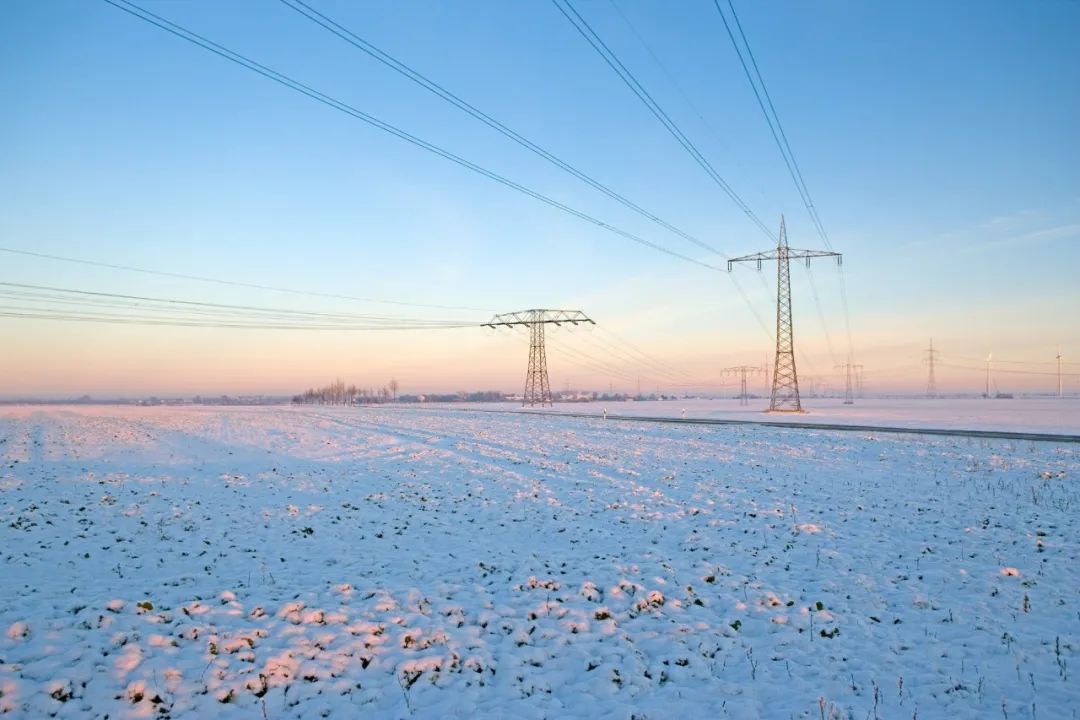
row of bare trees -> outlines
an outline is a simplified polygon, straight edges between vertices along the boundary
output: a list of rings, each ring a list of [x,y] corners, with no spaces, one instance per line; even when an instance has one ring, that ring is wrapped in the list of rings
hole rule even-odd
[[[327,385],[319,388],[311,388],[291,399],[294,404],[305,404],[338,405],[384,403],[396,400],[398,391],[400,386],[397,380],[392,378],[388,383],[380,388],[359,388],[354,384],[347,385],[340,378]]]

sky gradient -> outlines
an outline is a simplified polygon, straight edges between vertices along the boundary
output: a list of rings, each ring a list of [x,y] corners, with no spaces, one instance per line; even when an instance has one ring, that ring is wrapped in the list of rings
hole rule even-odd
[[[529,307],[576,307],[693,383],[720,383],[720,367],[764,362],[771,341],[775,271],[736,270],[745,297],[727,276],[639,246],[532,200],[257,76],[100,2],[12,0],[0,10],[0,90],[7,101],[0,117],[0,247],[314,291],[477,308],[473,311],[410,308],[309,298],[143,275],[0,253],[0,281],[229,303],[474,320]],[[921,350],[931,338],[951,365],[972,367],[991,351],[1004,368],[1049,373],[1059,346],[1068,361],[1080,361],[1080,142],[1080,3],[1047,2],[737,3],[736,8],[832,243],[842,253],[853,347],[870,391],[913,391],[926,386]],[[519,132],[677,226],[733,256],[766,249],[769,241],[700,170],[549,2],[421,1],[359,3],[312,0],[313,6]],[[519,389],[528,345],[521,334],[474,329],[364,333],[113,326],[0,318],[0,395],[295,392],[338,376],[366,387],[397,377],[403,390]],[[671,249],[722,266],[724,261],[651,224],[405,80],[277,1],[147,0],[146,8],[498,173]],[[773,226],[785,214],[791,246],[818,248],[818,240],[711,2],[580,1],[578,10],[760,217]],[[838,271],[822,262],[792,270],[800,373],[836,387],[848,344]],[[596,389],[677,386],[585,332],[549,334],[552,385]],[[937,375],[943,392],[981,391],[981,372],[942,367]],[[1057,380],[1047,375],[999,374],[1000,390],[1050,390]],[[662,69],[639,42],[623,14],[664,64]],[[579,354],[605,358],[602,369]]]

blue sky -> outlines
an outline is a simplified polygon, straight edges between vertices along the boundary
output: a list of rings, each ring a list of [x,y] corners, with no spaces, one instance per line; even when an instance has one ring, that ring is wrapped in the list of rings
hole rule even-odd
[[[611,329],[697,378],[714,380],[716,367],[759,361],[772,344],[748,306],[769,322],[772,276],[739,270],[745,301],[728,278],[608,234],[309,100],[99,2],[15,0],[4,5],[0,33],[0,86],[7,110],[0,114],[0,245],[158,269],[330,292],[508,311],[533,306],[579,306]],[[931,335],[947,355],[1046,361],[1058,350],[1080,360],[1080,290],[1074,274],[1080,265],[1080,63],[1080,4],[1050,2],[738,3],[739,15],[833,244],[843,252],[854,350],[880,388],[920,384],[919,350]],[[769,242],[691,160],[549,2],[435,2],[357,3],[311,0],[313,6],[549,150],[664,218],[733,256],[764,249]],[[386,336],[96,326],[0,319],[11,348],[0,361],[0,393],[292,390],[338,375],[376,385],[395,373],[406,388],[517,387],[525,363],[520,338],[463,331]],[[161,0],[146,8],[499,173],[674,250],[711,262],[722,260],[645,221],[413,85],[275,0],[229,2]],[[675,3],[616,1],[694,104],[692,109],[637,41],[611,1],[579,1],[576,7],[761,218],[773,226],[784,212],[793,247],[820,246],[712,5],[706,0]],[[148,277],[6,255],[0,259],[0,280],[194,299],[364,311],[368,307]],[[802,371],[825,377],[847,349],[837,270],[823,262],[813,269],[820,315],[803,268],[793,270]],[[553,382],[606,387],[605,373],[552,360]],[[975,389],[980,378],[959,372],[954,389]],[[589,337],[566,339],[592,350]]]

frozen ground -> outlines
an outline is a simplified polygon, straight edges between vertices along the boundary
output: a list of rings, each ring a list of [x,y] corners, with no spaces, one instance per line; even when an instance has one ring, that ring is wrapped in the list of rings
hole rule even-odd
[[[692,399],[671,401],[560,403],[544,412],[602,414],[605,409],[611,414],[656,417],[680,417],[697,418],[741,420],[760,422],[786,422],[892,426],[911,428],[927,427],[951,429],[1021,431],[1080,435],[1080,398],[1006,399],[857,399],[853,405],[844,405],[841,399],[807,398],[803,400],[806,414],[767,414],[768,398],[750,399],[748,406],[740,406],[738,399]],[[519,403],[469,405],[477,409],[520,410]]]
[[[1075,718],[1080,704],[1080,487],[1080,445],[725,426],[658,425],[571,418],[415,410],[83,408],[72,409],[3,408],[0,415],[0,710],[11,717],[334,717],[843,718]]]

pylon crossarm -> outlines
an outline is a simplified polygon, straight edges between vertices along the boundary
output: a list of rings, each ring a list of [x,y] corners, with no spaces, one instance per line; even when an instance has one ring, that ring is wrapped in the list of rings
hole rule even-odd
[[[761,366],[735,366],[722,369],[721,371],[722,375],[744,373],[753,374],[758,373],[762,373],[765,371],[765,367]]]
[[[811,258],[830,257],[835,257],[838,264],[842,264],[842,253],[827,251],[809,250],[786,248],[784,255],[789,259],[805,259],[808,263]],[[756,262],[760,271],[762,262],[768,260],[777,260],[782,259],[779,250],[771,250],[733,258],[727,260],[728,272],[732,271],[734,263],[747,262]]]
[[[593,320],[580,311],[574,310],[544,309],[535,309],[523,311],[496,315],[487,323],[482,326],[493,328],[540,324],[585,323],[596,324]]]
[[[842,253],[830,251],[808,250],[789,248],[787,252],[789,258],[806,258],[829,257],[842,257]]]
[[[779,258],[777,250],[771,250],[729,259],[727,262],[727,268],[728,272],[732,271],[734,263],[745,262],[756,262],[760,271],[762,261],[769,260],[775,260]]]

